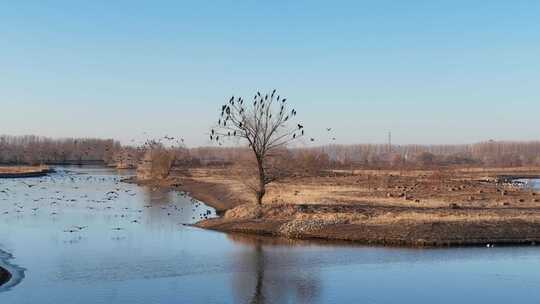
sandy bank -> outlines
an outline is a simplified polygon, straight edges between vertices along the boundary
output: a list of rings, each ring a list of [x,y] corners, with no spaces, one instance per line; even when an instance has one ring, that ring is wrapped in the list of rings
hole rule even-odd
[[[254,218],[251,205],[238,207],[226,213],[224,217],[196,223],[198,227],[226,232],[247,233],[304,239],[319,239],[351,241],[369,245],[412,246],[472,246],[501,245],[531,245],[540,244],[540,210],[521,210],[517,212],[497,212],[485,213],[481,210],[470,209],[454,210],[437,209],[427,210],[413,210],[390,207],[380,207],[341,205],[297,205],[269,205],[262,207],[262,219]]]

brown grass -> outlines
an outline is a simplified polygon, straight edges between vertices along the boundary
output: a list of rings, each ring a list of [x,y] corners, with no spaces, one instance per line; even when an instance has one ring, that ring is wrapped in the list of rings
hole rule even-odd
[[[494,208],[523,207],[533,207],[540,206],[534,199],[540,199],[540,195],[534,196],[528,191],[507,185],[501,186],[489,181],[499,174],[506,174],[518,171],[500,170],[470,170],[464,171],[460,169],[441,174],[430,170],[414,171],[356,170],[347,174],[340,172],[333,175],[313,176],[287,179],[269,185],[267,194],[264,200],[265,204],[345,204],[368,203],[374,206],[392,206],[425,208],[446,207],[453,203],[463,207]],[[215,168],[211,169],[195,169],[190,171],[190,179],[194,181],[209,184],[219,185],[235,195],[239,202],[253,202],[253,195],[251,191],[245,184],[242,178],[233,174],[226,168]],[[540,168],[529,169],[525,172],[540,173]]]
[[[0,174],[5,174],[22,173],[26,173],[41,172],[49,169],[48,168],[47,166],[0,166]]]
[[[540,239],[540,193],[508,185],[501,185],[494,182],[496,176],[527,173],[532,175],[539,174],[540,168],[516,169],[479,169],[436,171],[425,170],[405,171],[364,170],[328,172],[319,176],[307,176],[284,180],[270,185],[263,207],[262,220],[255,220],[255,204],[237,206],[241,203],[253,202],[253,195],[244,184],[241,178],[225,168],[191,170],[189,181],[219,186],[225,202],[222,206],[226,206],[230,209],[222,219],[201,223],[203,227],[226,231],[260,233],[278,235],[287,227],[288,235],[360,241],[366,243],[412,245],[465,245],[487,243],[524,243]],[[301,229],[297,234],[290,229]],[[242,198],[229,202],[229,198]],[[204,191],[203,187],[196,191]]]

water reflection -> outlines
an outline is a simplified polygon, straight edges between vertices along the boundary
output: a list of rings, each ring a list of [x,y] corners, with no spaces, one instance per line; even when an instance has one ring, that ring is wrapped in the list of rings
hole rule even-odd
[[[243,263],[247,268],[242,271],[235,272],[232,283],[236,302],[241,303],[261,304],[270,303],[312,303],[317,302],[322,287],[318,272],[314,269],[301,270],[297,268],[283,267],[283,265],[294,265],[297,258],[293,252],[284,252],[280,250],[292,246],[301,244],[290,240],[243,235],[229,235],[228,238],[234,242],[242,245],[247,249],[237,256],[238,264]]]
[[[150,187],[151,186],[144,186],[143,188],[144,190],[144,194],[145,200],[149,202],[150,204],[159,206],[161,205],[165,205],[172,200],[173,197],[172,192],[166,189]]]

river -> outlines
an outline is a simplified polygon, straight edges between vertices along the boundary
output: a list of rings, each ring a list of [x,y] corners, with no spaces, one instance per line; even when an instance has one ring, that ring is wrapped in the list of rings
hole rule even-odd
[[[540,299],[540,247],[524,247],[431,249],[411,249],[356,246],[351,244],[285,240],[239,235],[231,235],[185,226],[203,217],[215,217],[215,211],[181,193],[163,191],[119,182],[123,175],[106,168],[70,168],[42,178],[0,180],[0,215],[0,265],[15,272],[11,282],[0,288],[0,304],[45,303],[57,304],[116,303],[143,304],[156,303],[538,303]]]

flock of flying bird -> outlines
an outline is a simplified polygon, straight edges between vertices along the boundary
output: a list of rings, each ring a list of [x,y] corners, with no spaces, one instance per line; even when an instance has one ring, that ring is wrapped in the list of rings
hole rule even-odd
[[[198,201],[191,198],[184,192],[176,192],[178,199],[168,196],[156,203],[146,200],[142,203],[140,197],[144,194],[136,192],[136,186],[127,183],[123,183],[119,177],[115,176],[92,175],[72,173],[60,171],[51,175],[30,181],[13,179],[0,180],[0,218],[6,219],[11,216],[21,217],[27,214],[35,216],[47,216],[54,220],[62,223],[69,222],[75,219],[83,221],[63,228],[64,233],[76,233],[91,228],[92,223],[84,222],[85,216],[74,216],[69,212],[82,212],[77,215],[96,214],[101,214],[109,220],[104,222],[109,224],[110,218],[115,225],[109,229],[115,231],[126,230],[129,224],[138,224],[142,222],[146,209],[153,213],[157,212],[159,217],[169,217],[175,221],[182,217],[186,222],[177,224],[183,225],[212,217],[214,213]]]

